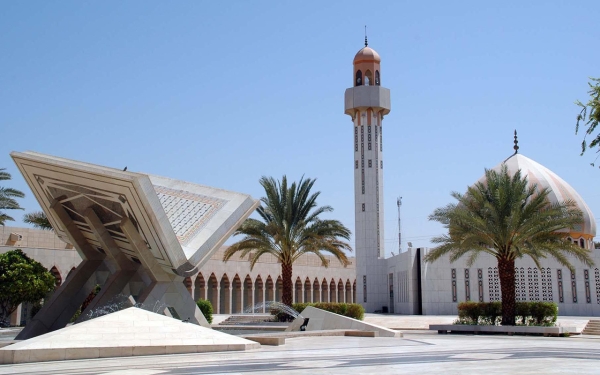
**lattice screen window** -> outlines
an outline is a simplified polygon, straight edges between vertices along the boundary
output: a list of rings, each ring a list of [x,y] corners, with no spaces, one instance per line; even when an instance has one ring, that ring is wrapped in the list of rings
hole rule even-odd
[[[471,299],[470,290],[469,269],[465,269],[464,271],[465,277],[465,295],[466,301],[470,301]]]
[[[516,301],[527,301],[527,291],[525,277],[525,270],[522,266],[521,268],[515,267],[515,297]]]
[[[498,267],[488,267],[488,274],[489,296],[489,301],[501,301],[501,292],[498,273]]]

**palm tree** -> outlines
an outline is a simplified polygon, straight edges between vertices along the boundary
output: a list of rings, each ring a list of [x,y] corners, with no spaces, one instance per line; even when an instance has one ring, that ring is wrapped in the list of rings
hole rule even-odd
[[[316,179],[302,179],[289,185],[285,174],[280,182],[271,177],[261,177],[260,182],[265,191],[266,197],[261,198],[262,205],[256,210],[262,220],[249,218],[236,230],[235,235],[244,235],[241,240],[231,245],[224,254],[224,261],[228,261],[233,255],[239,252],[242,258],[248,256],[251,270],[262,255],[271,254],[281,263],[281,269],[283,285],[282,302],[288,306],[292,305],[292,279],[293,263],[303,255],[311,253],[319,257],[323,266],[328,267],[328,260],[322,252],[328,252],[334,256],[345,266],[350,264],[344,251],[352,251],[350,245],[342,240],[349,240],[351,233],[342,223],[336,220],[323,220],[318,217],[322,214],[334,210],[329,206],[317,206],[316,200],[320,192],[310,193]]]
[[[536,183],[529,185],[526,177],[522,177],[520,169],[511,178],[505,164],[500,171],[485,170],[485,181],[476,183],[463,195],[455,192],[451,194],[458,202],[437,209],[428,217],[445,225],[449,234],[433,238],[432,242],[440,244],[425,256],[425,261],[432,262],[447,254],[452,263],[466,254],[470,254],[467,263],[470,267],[481,253],[489,254],[497,258],[502,297],[502,325],[515,325],[515,260],[528,255],[540,269],[540,259],[550,256],[569,269],[574,269],[565,255],[571,255],[587,265],[593,265],[589,250],[580,247],[567,240],[568,232],[560,230],[571,229],[582,222],[582,213],[572,201],[561,203],[550,203],[548,199],[549,189],[538,190]]]
[[[13,209],[23,209],[15,199],[16,198],[22,198],[25,196],[23,192],[15,189],[2,187],[0,185],[0,210]],[[0,225],[4,226],[6,221],[15,221],[12,217],[1,211],[0,212]],[[7,172],[5,172],[5,168],[0,168],[0,181],[9,180],[11,179],[11,175]]]
[[[46,230],[54,230],[50,223],[46,215],[43,211],[34,211],[36,212],[29,213],[24,215],[23,220],[25,223],[33,225],[35,229],[36,228]]]

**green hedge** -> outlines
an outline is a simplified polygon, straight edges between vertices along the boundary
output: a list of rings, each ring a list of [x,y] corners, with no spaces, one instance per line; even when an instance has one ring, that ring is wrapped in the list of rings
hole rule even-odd
[[[301,313],[307,306],[312,306],[316,308],[331,312],[358,320],[363,320],[365,311],[363,307],[359,304],[343,303],[296,303],[292,305],[293,309]]]
[[[209,300],[199,299],[196,303],[198,307],[201,311],[209,324],[211,324],[213,319],[212,314],[213,316],[213,308],[211,303]]]
[[[501,302],[471,302],[462,302],[458,304],[458,314],[459,318],[456,323],[461,324],[497,325],[501,319],[502,313],[502,309]],[[558,308],[557,304],[552,302],[516,302],[516,324],[530,326],[553,326],[557,320]]]

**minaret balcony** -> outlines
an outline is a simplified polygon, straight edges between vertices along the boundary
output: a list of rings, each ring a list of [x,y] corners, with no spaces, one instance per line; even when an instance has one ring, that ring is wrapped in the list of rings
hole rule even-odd
[[[380,86],[356,86],[345,90],[345,113],[353,117],[356,110],[365,110],[368,108],[372,108],[376,111],[383,111],[383,115],[387,115],[391,111],[390,90]]]

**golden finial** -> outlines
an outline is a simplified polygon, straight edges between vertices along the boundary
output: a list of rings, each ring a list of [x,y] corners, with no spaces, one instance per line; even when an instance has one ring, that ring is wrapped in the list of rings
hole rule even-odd
[[[519,147],[518,144],[517,132],[515,129],[514,134],[514,147],[513,147],[515,151],[515,154],[519,153],[518,152]]]

